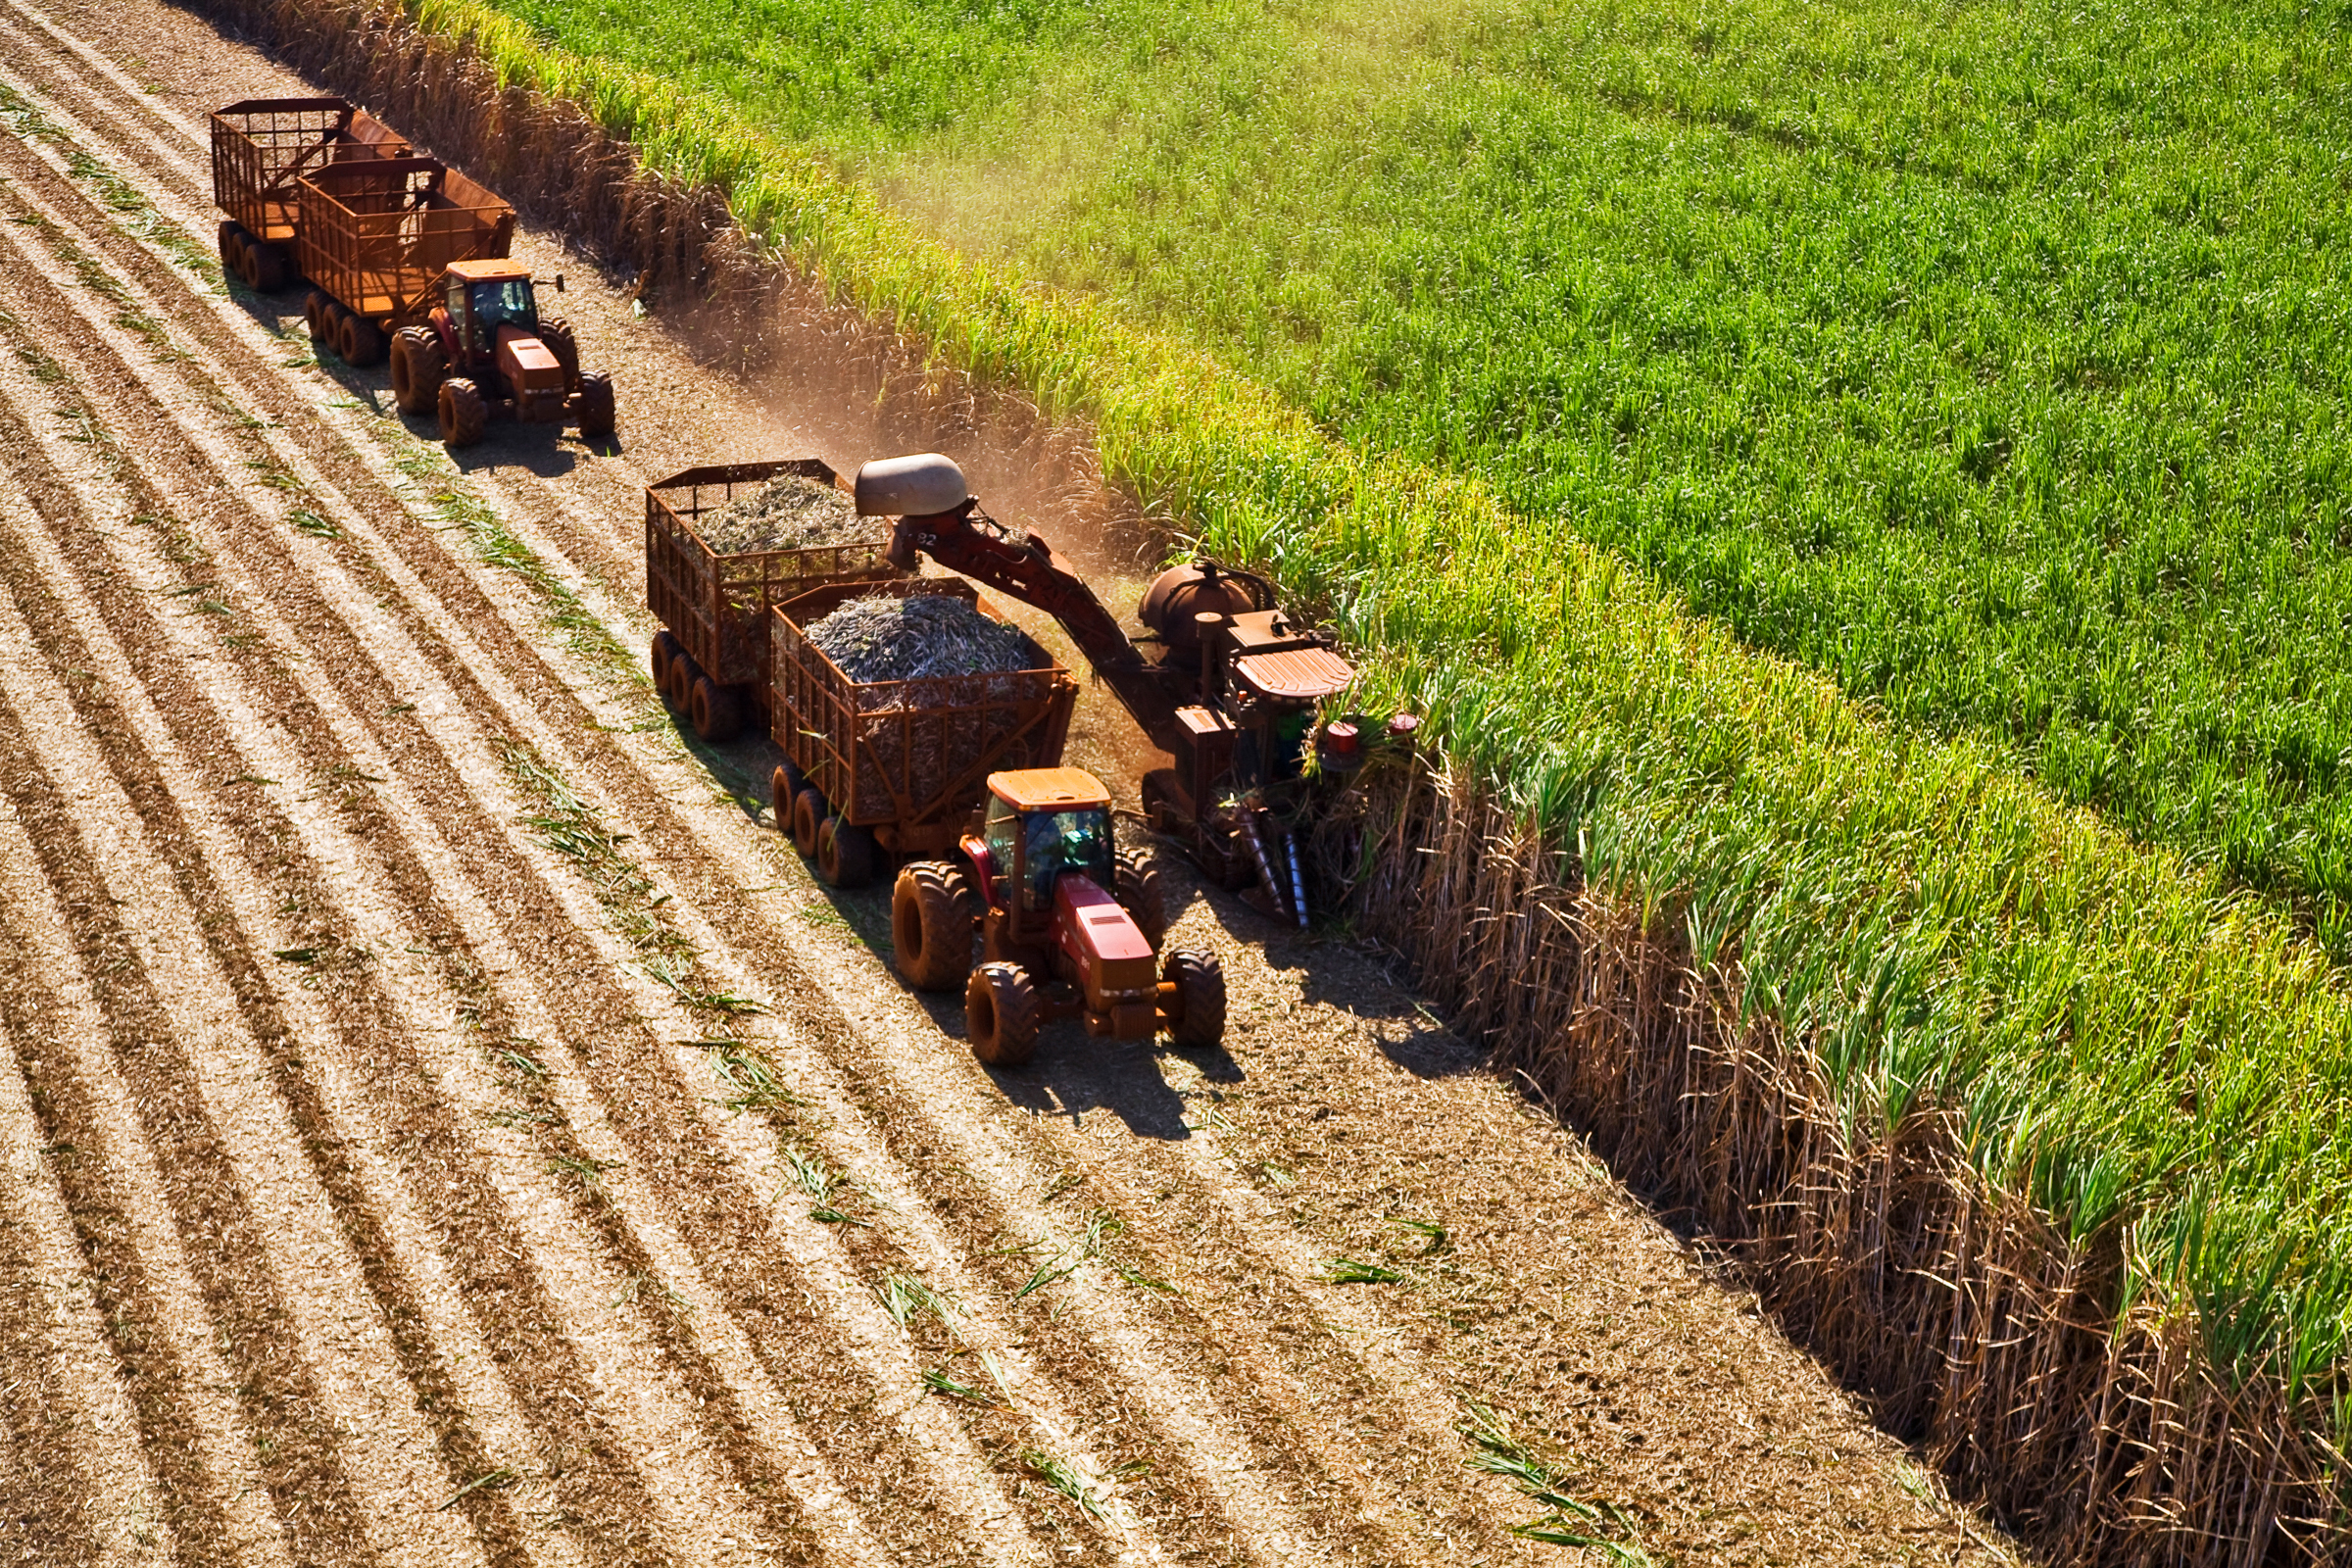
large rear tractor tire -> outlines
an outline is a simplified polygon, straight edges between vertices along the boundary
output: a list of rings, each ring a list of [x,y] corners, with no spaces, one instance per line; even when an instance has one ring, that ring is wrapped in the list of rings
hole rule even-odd
[[[390,355],[390,376],[396,404],[402,413],[414,416],[437,415],[440,390],[448,375],[447,354],[437,332],[429,326],[414,325],[401,328],[393,339]]]
[[[1042,1021],[1042,1010],[1034,985],[1020,965],[989,961],[972,972],[966,987],[966,1019],[969,1044],[980,1060],[994,1066],[1018,1066],[1031,1059]]]
[[[814,787],[805,787],[794,797],[790,829],[795,848],[805,858],[815,860],[819,828],[831,812],[823,797]]]
[[[564,373],[565,392],[574,394],[579,390],[580,376],[578,352],[575,333],[569,323],[562,318],[542,318],[539,323],[539,339],[556,359]]]
[[[1169,1031],[1176,1045],[1186,1049],[1210,1049],[1221,1045],[1227,1013],[1227,993],[1220,962],[1216,958],[1177,949],[1164,956],[1159,976],[1163,983],[1172,983],[1175,989],[1170,1007]]]
[[[368,319],[347,310],[338,318],[336,348],[346,363],[356,368],[368,368],[382,362],[386,342],[383,333]]]
[[[487,404],[472,380],[454,376],[443,382],[437,400],[437,413],[440,437],[446,446],[457,448],[472,445],[481,439],[486,428],[488,414]]]
[[[960,866],[945,860],[912,861],[899,873],[893,889],[892,925],[895,963],[904,977],[918,990],[949,993],[967,982],[973,966],[974,903],[968,878]]]
[[[1165,936],[1168,923],[1162,887],[1155,862],[1130,851],[1119,851],[1114,859],[1114,897],[1155,950]]]
[[[614,390],[610,375],[602,371],[580,372],[577,404],[579,432],[583,440],[600,440],[612,436],[616,423]]]
[[[838,815],[828,815],[818,828],[815,861],[819,879],[835,889],[856,890],[872,882],[882,853],[870,829],[849,823]]]
[[[707,743],[721,744],[735,739],[743,730],[743,704],[737,689],[713,681],[706,674],[691,686],[687,714],[697,737]]]

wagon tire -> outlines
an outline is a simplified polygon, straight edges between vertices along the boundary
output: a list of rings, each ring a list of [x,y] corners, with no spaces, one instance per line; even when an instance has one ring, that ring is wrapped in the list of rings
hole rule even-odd
[[[381,362],[384,357],[385,341],[383,333],[368,318],[346,310],[337,321],[337,349],[343,359],[354,368],[368,368]]]
[[[276,245],[249,238],[244,247],[247,282],[259,293],[273,294],[283,289],[290,280],[293,269],[283,249]]]
[[[683,652],[674,634],[665,629],[656,633],[650,643],[650,667],[656,691],[665,697],[668,690],[670,665]],[[789,804],[789,796],[781,798]]]
[[[720,684],[705,675],[695,681],[690,691],[688,716],[697,737],[707,743],[719,744],[734,740],[742,731],[742,702],[734,688]]]
[[[817,837],[816,866],[820,880],[837,889],[853,890],[864,887],[873,880],[880,852],[871,830],[851,823],[837,814],[826,817],[820,825]]]
[[[1161,982],[1173,985],[1173,995],[1166,1006],[1169,1032],[1177,1047],[1191,1049],[1210,1049],[1221,1044],[1227,1013],[1226,984],[1218,958],[1179,949],[1164,956],[1160,971]]]
[[[307,326],[316,349],[332,349],[334,345],[334,314],[337,308],[331,298],[319,289],[314,287],[306,296],[304,314]]]
[[[966,1025],[970,1047],[982,1062],[998,1066],[1019,1066],[1031,1059],[1042,1021],[1042,1010],[1033,982],[1020,966],[1004,962],[988,962],[974,970],[966,985]]]
[[[472,445],[481,439],[487,424],[487,405],[475,384],[466,377],[451,377],[442,384],[437,401],[439,433],[446,446],[456,448]]]
[[[1114,858],[1114,896],[1152,947],[1156,950],[1166,933],[1168,923],[1163,890],[1156,863],[1132,851],[1119,851]]]
[[[893,891],[892,925],[895,964],[909,984],[922,991],[951,992],[968,981],[972,967],[973,902],[969,881],[959,866],[948,861],[926,860],[909,863],[898,874]]]
[[[830,812],[822,794],[813,787],[803,787],[792,800],[791,834],[796,849],[804,858],[813,860],[816,855],[818,831]]]
[[[391,381],[397,407],[406,415],[421,416],[437,414],[440,388],[448,376],[447,355],[437,333],[431,327],[413,325],[400,329],[393,340],[390,357]]]

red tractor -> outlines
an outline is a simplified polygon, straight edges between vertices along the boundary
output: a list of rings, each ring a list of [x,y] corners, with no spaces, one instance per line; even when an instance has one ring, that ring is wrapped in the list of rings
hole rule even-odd
[[[1212,1048],[1223,1039],[1226,988],[1218,959],[1180,949],[1158,952],[1166,923],[1155,875],[1144,861],[1114,850],[1108,793],[1093,775],[1072,767],[1053,767],[992,774],[978,832],[964,835],[956,860],[916,860],[900,871],[892,900],[895,962],[910,984],[927,991],[965,989],[967,1032],[973,1050],[985,1063],[1015,1066],[1029,1059],[1044,1022],[1082,1016],[1090,1036],[1138,1042],[1165,1031],[1182,1048]],[[971,936],[978,923],[982,961],[974,967]]]
[[[581,371],[572,331],[561,318],[540,318],[529,269],[509,259],[452,262],[443,273],[441,295],[422,323],[401,327],[392,342],[391,367],[395,400],[404,414],[436,415],[442,441],[455,448],[478,442],[492,416],[547,424],[576,420],[583,439],[600,440],[614,432],[615,407],[612,382],[604,371]]]

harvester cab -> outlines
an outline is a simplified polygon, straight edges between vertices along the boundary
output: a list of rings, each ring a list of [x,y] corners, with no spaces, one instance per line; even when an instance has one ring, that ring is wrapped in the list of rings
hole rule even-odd
[[[580,369],[574,333],[563,318],[541,317],[535,285],[526,266],[507,258],[453,262],[444,272],[424,323],[400,329],[392,346],[392,376],[396,399],[404,412],[436,414],[444,442],[459,447],[478,440],[491,416],[540,423],[578,422],[583,438],[610,436],[614,426],[614,394],[608,374]]]
[[[897,964],[922,990],[965,989],[967,1033],[976,1054],[992,1064],[1015,1065],[1028,1059],[1044,1022],[1080,1016],[1092,1037],[1142,1041],[1165,1031],[1182,1047],[1210,1047],[1222,1040],[1225,985],[1217,959],[1183,950],[1158,951],[1165,923],[1156,877],[1145,861],[1116,851],[1107,790],[1092,775],[1072,767],[995,772],[975,831],[964,836],[956,861],[916,861],[902,870],[893,894],[893,934]],[[978,923],[982,962],[972,965],[972,932]]]

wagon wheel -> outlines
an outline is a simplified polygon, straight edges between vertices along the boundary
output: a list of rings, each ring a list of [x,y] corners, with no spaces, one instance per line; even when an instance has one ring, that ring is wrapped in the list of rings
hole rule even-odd
[[[796,850],[806,858],[813,860],[816,855],[818,829],[830,812],[822,795],[812,787],[805,787],[794,797],[791,823],[791,832]]]
[[[706,675],[694,682],[690,692],[688,716],[698,738],[709,744],[720,744],[735,739],[743,729],[741,700],[734,687],[718,684]]]
[[[1043,1017],[1035,988],[1024,968],[1009,962],[989,962],[974,970],[966,986],[966,1030],[972,1049],[982,1061],[992,1065],[1017,1066],[1030,1060]]]
[[[852,890],[865,886],[872,881],[881,852],[870,830],[848,822],[837,814],[826,817],[818,828],[816,861],[819,878],[836,889]]]
[[[682,653],[681,645],[670,631],[664,629],[656,633],[651,641],[650,663],[655,690],[666,697],[669,681],[670,665]],[[790,796],[778,797],[788,806]]]
[[[270,294],[283,289],[289,280],[292,269],[284,251],[276,245],[249,238],[243,248],[247,280],[258,293]]]
[[[384,357],[385,341],[383,333],[368,319],[347,310],[337,321],[337,348],[343,359],[355,368],[368,368],[381,362]]]

